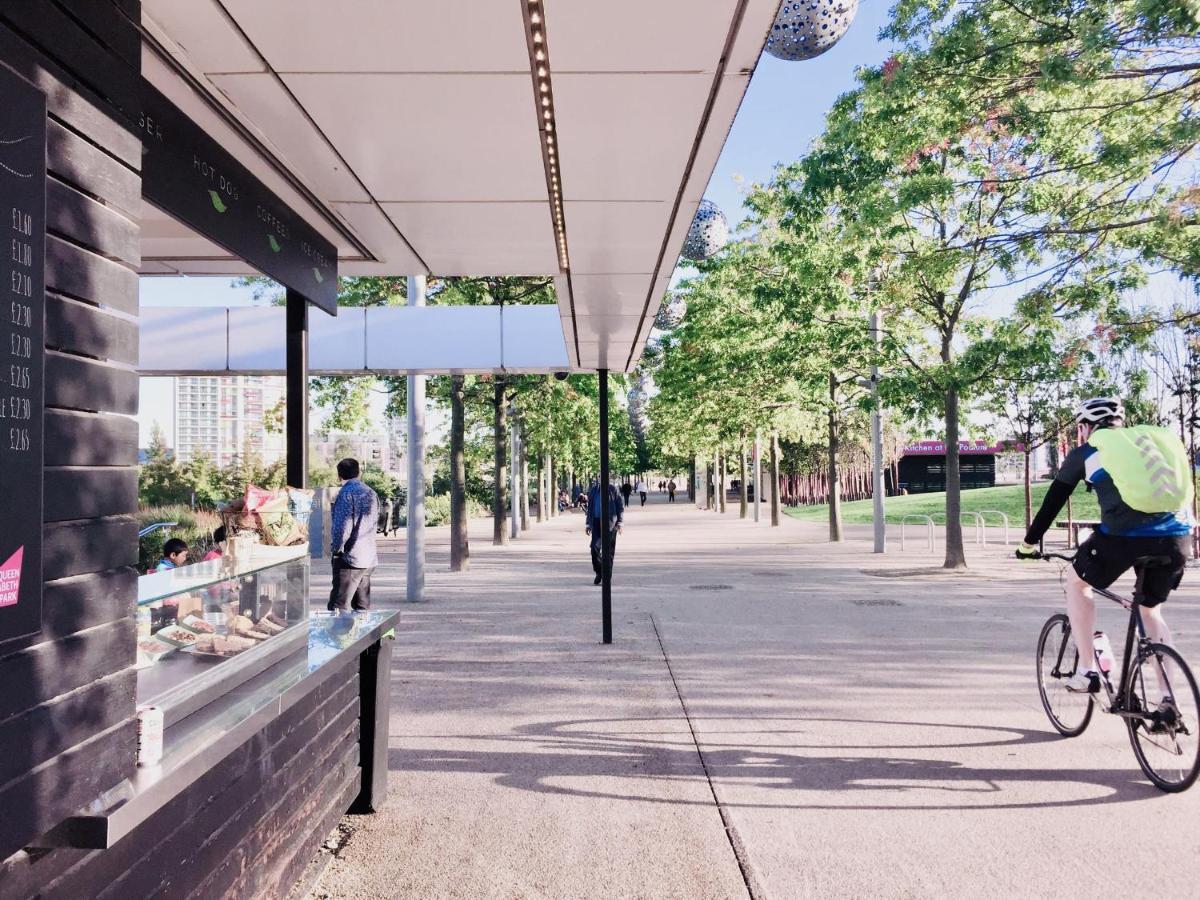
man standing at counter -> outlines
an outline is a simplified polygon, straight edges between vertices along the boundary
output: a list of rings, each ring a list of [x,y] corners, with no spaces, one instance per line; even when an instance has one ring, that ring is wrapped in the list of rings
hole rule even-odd
[[[379,516],[379,499],[375,492],[360,480],[360,466],[358,460],[347,458],[336,464],[341,487],[331,509],[332,587],[328,609],[332,611],[345,611],[348,606],[354,610],[365,610],[370,608],[370,576],[377,564],[376,529]]]

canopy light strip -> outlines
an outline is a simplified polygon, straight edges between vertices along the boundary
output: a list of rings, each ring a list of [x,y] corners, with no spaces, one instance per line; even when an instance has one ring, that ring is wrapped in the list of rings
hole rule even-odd
[[[551,211],[560,267],[565,273],[569,268],[569,261],[566,236],[559,148],[557,137],[553,92],[550,76],[550,64],[543,5],[543,0],[523,0],[524,14],[527,31],[535,98],[547,185],[551,202]]]

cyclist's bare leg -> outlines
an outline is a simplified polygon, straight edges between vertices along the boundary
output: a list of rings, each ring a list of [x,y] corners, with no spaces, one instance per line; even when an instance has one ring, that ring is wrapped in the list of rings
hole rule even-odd
[[[1144,624],[1148,635],[1153,641],[1172,646],[1172,637],[1171,632],[1162,616],[1161,605],[1149,608],[1142,607],[1141,612]],[[1163,672],[1163,666],[1155,665],[1155,670],[1161,694],[1165,696],[1172,693],[1168,683],[1168,674]],[[1174,675],[1174,666],[1170,675]]]
[[[1067,610],[1075,643],[1080,655],[1080,671],[1096,671],[1096,666],[1093,636],[1096,622],[1094,595],[1091,586],[1082,580],[1071,565],[1065,570],[1066,586]]]

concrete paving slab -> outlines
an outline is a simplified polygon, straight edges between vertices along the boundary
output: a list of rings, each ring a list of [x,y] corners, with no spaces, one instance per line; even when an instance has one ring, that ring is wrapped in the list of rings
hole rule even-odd
[[[320,884],[319,897],[899,897],[998,894],[1044,897],[1189,895],[1200,860],[1200,790],[1168,797],[1150,786],[1138,769],[1120,721],[1098,714],[1083,737],[1066,741],[1050,730],[1034,682],[1034,646],[1043,621],[1063,606],[1056,565],[1012,561],[1001,547],[968,548],[969,574],[931,574],[941,555],[914,548],[874,557],[866,530],[840,546],[824,542],[824,527],[788,519],[779,528],[710,512],[653,497],[648,507],[630,509],[617,551],[614,646],[599,646],[599,590],[592,586],[581,516],[570,515],[536,526],[508,547],[491,548],[489,521],[474,525],[472,571],[449,574],[444,531],[431,530],[428,603],[403,605],[402,541],[390,542],[377,581],[376,602],[402,608],[394,674],[390,798],[379,815],[346,818],[352,832]],[[1167,608],[1179,648],[1200,667],[1200,578],[1192,574]],[[1119,646],[1126,614],[1101,606],[1101,622]]]

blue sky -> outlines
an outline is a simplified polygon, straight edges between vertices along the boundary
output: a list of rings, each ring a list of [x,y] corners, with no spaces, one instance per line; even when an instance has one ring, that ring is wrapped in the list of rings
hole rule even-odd
[[[825,114],[839,96],[855,87],[855,69],[862,65],[879,65],[890,53],[890,44],[879,42],[877,34],[887,21],[890,4],[884,0],[866,0],[860,7],[855,21],[842,41],[817,59],[800,62],[785,62],[764,54],[757,68],[705,195],[723,210],[732,225],[742,219],[740,176],[746,186],[769,179],[776,164],[797,161],[823,129]]]
[[[705,195],[718,205],[733,225],[742,219],[742,192],[749,184],[768,180],[777,163],[797,161],[822,130],[826,112],[839,95],[855,87],[855,68],[862,65],[878,65],[891,50],[876,37],[888,18],[889,3],[882,0],[864,0],[850,30],[840,43],[819,58],[802,62],[784,62],[764,54],[755,73]],[[250,289],[233,287],[229,278],[141,278],[141,303],[146,306],[247,305],[253,303]],[[145,447],[155,421],[162,426],[170,442],[173,425],[172,378],[143,378],[141,387],[140,442]]]

